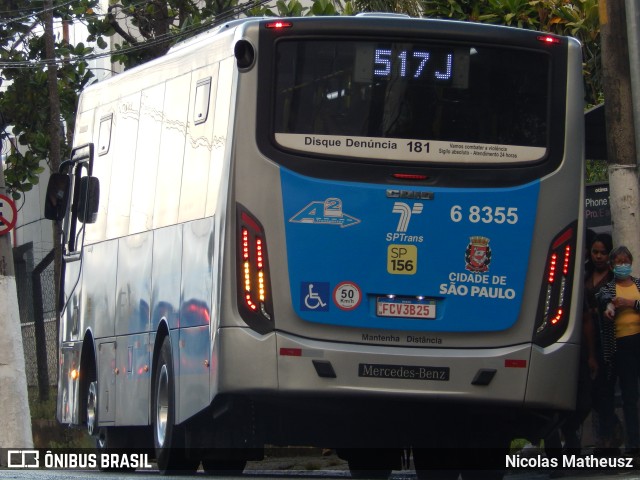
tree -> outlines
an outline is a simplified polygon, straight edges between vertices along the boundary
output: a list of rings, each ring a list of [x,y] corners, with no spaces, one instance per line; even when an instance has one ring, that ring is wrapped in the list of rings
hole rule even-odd
[[[593,0],[455,0],[423,0],[424,16],[501,24],[509,26],[532,29],[576,37],[582,44],[583,60],[583,75],[585,91],[585,107],[600,104],[604,101],[601,55],[601,36],[599,18],[599,0]],[[588,160],[586,176],[588,183],[606,181],[608,172],[602,162]]]
[[[605,93],[607,100],[605,104],[605,115],[607,127],[607,154],[609,167],[611,211],[614,230],[613,234],[616,244],[624,244],[634,252],[640,252],[640,240],[637,235],[640,228],[640,201],[638,193],[638,183],[637,158],[634,127],[632,89],[630,72],[628,42],[625,9],[602,0],[602,23],[603,49],[606,54],[603,58],[603,66]]]
[[[233,10],[237,0],[207,0],[203,2],[193,2],[189,0],[134,0],[125,0],[110,5],[106,14],[96,12],[100,0],[57,1],[53,9],[43,7],[43,3],[30,0],[12,0],[4,2],[0,15],[0,83],[5,89],[0,94],[0,111],[3,117],[3,126],[10,125],[10,132],[1,132],[14,144],[5,161],[5,177],[7,189],[15,199],[38,183],[44,160],[49,162],[54,140],[51,135],[51,107],[47,77],[55,61],[61,127],[64,132],[57,140],[61,158],[69,157],[79,93],[89,82],[93,76],[86,61],[95,55],[93,48],[82,42],[73,45],[64,37],[53,44],[53,60],[46,51],[45,18],[50,13],[57,22],[84,22],[90,34],[86,40],[103,48],[107,46],[105,38],[119,33],[123,40],[115,44],[116,52],[111,59],[129,68],[164,54],[173,43],[210,26],[213,20]]]
[[[116,41],[112,60],[122,63],[127,69],[162,55],[177,41],[193,35],[218,23],[234,18],[242,14],[249,16],[288,16],[292,17],[314,15],[351,15],[358,12],[379,11],[406,13],[413,16],[420,16],[420,0],[345,0],[314,0],[310,6],[305,6],[298,0],[277,0],[275,7],[267,7],[268,0],[250,0],[243,2],[236,0],[206,0],[202,2],[194,2],[183,0],[121,0],[110,5],[106,16],[89,19],[88,27],[91,34],[88,40],[94,42],[103,47],[107,44],[105,38],[118,34],[120,39]],[[128,26],[136,27],[129,31]]]
[[[87,19],[90,35],[87,41],[96,42],[102,48],[108,46],[105,37],[119,36],[114,44],[115,51],[112,56],[112,61],[121,63],[127,69],[165,54],[174,43],[194,35],[218,23],[232,18],[253,6],[249,2],[239,5],[237,0],[206,0],[198,2],[187,0],[122,0],[110,3],[106,16],[96,15]]]
[[[586,102],[593,105],[602,103],[602,71],[600,61],[600,33],[598,0],[446,0],[422,0],[424,17],[445,18],[499,24],[521,28],[534,29],[551,33],[574,36],[581,41],[583,48]]]
[[[0,109],[7,124],[11,125],[13,148],[6,159],[5,177],[7,188],[15,198],[20,198],[20,193],[30,190],[38,181],[39,174],[44,170],[40,163],[48,160],[52,144],[50,129],[51,125],[47,73],[52,62],[47,58],[43,23],[45,14],[50,13],[57,19],[67,21],[77,21],[91,14],[97,0],[84,0],[73,3],[67,2],[50,12],[40,4],[25,0],[15,0],[9,3],[10,10],[0,11],[0,64],[3,85],[7,89],[0,93]],[[74,46],[63,39],[54,43],[55,58],[58,63],[56,73],[58,94],[60,101],[60,121],[66,129],[67,134],[58,139],[61,156],[68,156],[70,140],[73,129],[78,93],[87,83],[92,75],[82,57],[93,50],[80,43]]]
[[[163,55],[175,43],[212,26],[243,14],[288,16],[354,14],[359,12],[382,11],[424,16],[496,23],[577,36],[584,45],[585,84],[588,104],[602,103],[602,77],[600,65],[600,33],[598,19],[598,0],[421,0],[316,0],[309,6],[305,6],[298,0],[277,0],[275,7],[267,7],[267,0],[205,0],[197,2],[190,0],[125,0],[111,1],[107,12],[97,12],[98,0],[58,1],[52,13],[56,20],[70,22],[84,22],[89,32],[87,43],[106,49],[109,39],[113,38],[112,61],[120,63],[127,69]],[[38,176],[42,171],[41,162],[47,158],[51,147],[49,131],[49,99],[47,93],[47,63],[42,27],[42,3],[29,0],[9,0],[0,12],[0,67],[6,91],[0,93],[0,110],[13,127],[12,133],[21,150],[14,149],[7,159],[6,183],[15,198],[38,182]],[[63,39],[55,44],[61,117],[67,132],[60,140],[62,157],[68,156],[78,95],[92,77],[85,60],[94,56],[93,49],[82,42],[72,46]]]

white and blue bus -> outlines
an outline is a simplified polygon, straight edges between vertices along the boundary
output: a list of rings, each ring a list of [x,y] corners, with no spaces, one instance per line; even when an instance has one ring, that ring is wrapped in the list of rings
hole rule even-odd
[[[573,39],[504,27],[373,14],[360,16],[237,20],[175,46],[167,55],[85,89],[78,108],[73,156],[52,179],[47,216],[63,221],[63,270],[58,418],[64,424],[85,425],[101,447],[136,447],[150,442],[162,471],[242,469],[247,461],[260,457],[264,444],[335,447],[356,474],[373,468],[386,473],[397,466],[402,451],[412,447],[418,470],[436,468],[444,447],[494,447],[500,452],[515,437],[540,438],[574,407],[581,335],[583,231],[583,98],[580,44]]]

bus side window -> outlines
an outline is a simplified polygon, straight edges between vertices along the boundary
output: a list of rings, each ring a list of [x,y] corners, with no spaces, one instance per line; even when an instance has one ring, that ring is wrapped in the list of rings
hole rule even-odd
[[[100,124],[98,142],[98,154],[103,155],[107,154],[109,150],[112,127],[113,114],[109,114],[101,119]]]
[[[211,77],[197,81],[193,116],[193,121],[195,125],[201,124],[206,122],[209,108],[211,87]]]

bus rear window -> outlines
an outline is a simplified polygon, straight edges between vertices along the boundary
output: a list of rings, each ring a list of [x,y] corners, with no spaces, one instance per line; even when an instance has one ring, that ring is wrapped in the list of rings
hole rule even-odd
[[[283,148],[320,154],[384,160],[454,163],[519,163],[539,160],[546,155],[549,124],[549,56],[544,52],[503,47],[378,41],[282,40],[277,45],[274,129],[276,142]]]

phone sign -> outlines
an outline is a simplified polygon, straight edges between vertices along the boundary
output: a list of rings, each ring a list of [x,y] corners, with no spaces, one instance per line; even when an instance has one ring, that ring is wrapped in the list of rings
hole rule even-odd
[[[352,282],[347,281],[339,283],[334,290],[333,296],[335,304],[342,310],[351,310],[355,309],[360,305],[362,298],[362,293],[358,285]]]
[[[390,274],[413,275],[417,272],[417,247],[414,245],[408,245],[404,244],[400,245],[396,244],[388,245],[387,264],[387,272]]]

